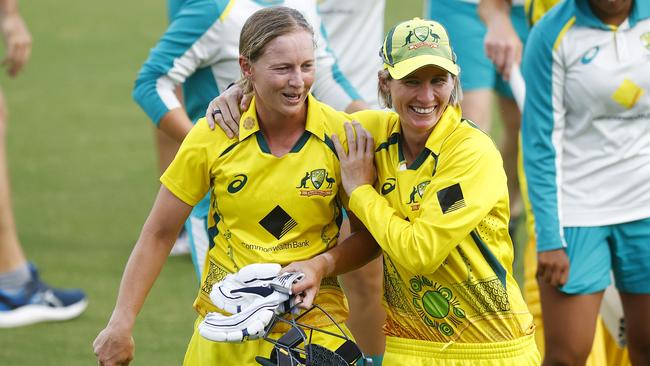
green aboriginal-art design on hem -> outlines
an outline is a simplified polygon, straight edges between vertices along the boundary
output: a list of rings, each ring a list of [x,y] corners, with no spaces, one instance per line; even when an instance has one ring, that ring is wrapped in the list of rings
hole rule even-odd
[[[417,319],[420,317],[413,311],[413,307],[409,305],[408,298],[401,292],[407,290],[408,288],[404,282],[403,282],[389,256],[384,255],[384,297],[389,307],[401,316],[412,319]]]
[[[424,293],[421,299],[422,303],[422,306],[429,316],[439,319],[446,317],[449,313],[450,307],[449,300],[443,296],[441,292],[435,291],[428,291]]]
[[[437,283],[433,282],[424,276],[415,276],[409,281],[412,298],[412,303],[417,312],[420,319],[427,325],[437,330],[443,336],[449,337],[455,334],[455,329],[465,321],[466,313],[460,306],[460,302],[454,295],[452,290]]]
[[[498,278],[494,277],[476,282],[466,282],[454,285],[454,291],[466,301],[471,304],[472,315],[477,315],[493,313],[498,313],[510,311],[510,305],[507,292]]]
[[[442,323],[438,328],[439,332],[446,336],[450,336],[454,334],[454,331],[452,327],[445,323]]]
[[[459,317],[460,318],[465,318],[466,316],[464,310],[460,308],[454,308],[453,311],[455,316]]]

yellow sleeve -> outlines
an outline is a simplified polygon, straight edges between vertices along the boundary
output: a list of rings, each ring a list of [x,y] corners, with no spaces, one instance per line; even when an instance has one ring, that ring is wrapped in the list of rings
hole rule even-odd
[[[375,144],[377,144],[386,138],[386,134],[389,128],[391,117],[395,114],[381,110],[363,110],[365,111],[356,112],[350,115],[350,119],[358,121],[362,126],[365,129],[372,135],[375,141]]]
[[[211,180],[211,171],[210,167],[214,157],[214,151],[217,150],[217,142],[218,132],[210,130],[204,119],[198,122],[187,135],[173,161],[160,178],[161,183],[177,197],[189,205],[194,206],[203,198],[210,188]]]
[[[352,121],[349,114],[339,111],[335,111],[338,117],[342,117],[342,120],[334,119],[328,121],[330,130],[326,134],[326,143],[336,156],[336,158],[339,162],[335,163],[337,164],[335,171],[337,181],[339,184],[338,194],[337,192],[339,202],[343,208],[347,211],[349,210],[349,198],[344,189],[343,188],[340,169],[340,158],[336,152],[332,138],[333,135],[336,135],[342,145],[345,152],[348,153],[348,146],[347,137],[344,128],[344,123]]]
[[[506,179],[500,155],[487,136],[485,139],[465,139],[453,150],[441,153],[438,170],[426,190],[420,207],[421,215],[412,221],[401,218],[385,198],[379,194],[369,184],[359,187],[353,191],[350,200],[350,209],[364,224],[385,252],[413,273],[430,273],[435,271],[449,254],[479,223],[507,193]]]
[[[544,15],[561,0],[537,0],[533,1],[529,0],[526,0],[525,5],[525,10],[531,26],[532,25],[536,24],[541,18]]]

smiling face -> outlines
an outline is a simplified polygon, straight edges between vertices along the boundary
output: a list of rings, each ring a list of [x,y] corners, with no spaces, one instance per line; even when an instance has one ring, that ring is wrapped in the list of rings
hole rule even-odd
[[[255,94],[258,111],[261,115],[269,113],[276,117],[281,115],[286,117],[304,115],[306,111],[306,99],[314,81],[315,71],[314,46],[312,34],[302,29],[298,29],[292,32],[276,37],[265,46],[263,54],[251,63],[246,58],[240,57],[240,63],[244,76],[250,80]]]
[[[431,131],[438,121],[449,103],[454,87],[454,79],[450,73],[436,66],[424,66],[401,79],[392,79],[384,78],[380,83],[380,87],[389,93],[393,107],[400,117],[402,129],[410,130],[419,134]]]

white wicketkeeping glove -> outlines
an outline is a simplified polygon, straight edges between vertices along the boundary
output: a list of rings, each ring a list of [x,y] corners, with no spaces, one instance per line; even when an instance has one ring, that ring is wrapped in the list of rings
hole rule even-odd
[[[292,303],[292,285],[304,277],[303,273],[296,273],[288,272],[273,278],[268,284],[264,285],[261,279],[257,276],[246,278],[257,278],[252,282],[257,286],[247,287],[231,288],[227,291],[222,291],[215,285],[211,294],[211,300],[216,292],[220,294],[219,299],[223,298],[225,306],[236,307],[237,311],[232,315],[228,316],[218,313],[208,313],[198,327],[199,333],[206,339],[219,342],[239,342],[250,339],[257,339],[264,336],[265,328],[271,323],[274,313],[283,314],[291,308],[297,310]],[[224,296],[223,294],[235,294],[236,296]],[[236,283],[231,278],[228,283]]]
[[[208,313],[198,327],[200,335],[209,340],[219,342],[239,342],[246,340],[258,339],[264,335],[266,326],[270,323],[273,318],[274,313],[280,305],[289,299],[289,295],[281,293],[271,289],[271,293],[265,297],[260,297],[242,311],[238,313],[228,316],[218,313]]]
[[[210,296],[212,303],[218,308],[232,314],[241,312],[255,301],[261,297],[268,296],[270,290],[269,285],[271,281],[275,279],[281,269],[280,264],[272,263],[260,263],[246,266],[240,269],[237,273],[229,274],[221,281],[214,284]]]
[[[271,287],[280,292],[289,295],[293,295],[292,290],[292,285],[304,278],[304,274],[299,272],[287,272],[273,278],[270,282]]]

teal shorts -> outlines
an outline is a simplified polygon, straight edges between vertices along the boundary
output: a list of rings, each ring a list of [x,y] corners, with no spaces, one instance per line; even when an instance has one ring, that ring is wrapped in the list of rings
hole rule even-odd
[[[451,43],[461,70],[460,79],[462,89],[468,91],[482,89],[489,89],[497,91],[500,95],[512,98],[512,93],[508,84],[500,76],[491,60],[485,55],[484,40],[486,29],[478,14],[478,5],[458,0],[427,0],[426,16],[430,19],[440,22],[446,29],[449,34]],[[523,44],[528,35],[529,31],[523,6],[513,6],[511,13],[511,21]]]
[[[650,294],[650,218],[621,224],[593,227],[564,227],[564,234],[567,245],[566,249],[570,262],[569,281],[560,289],[566,294],[589,294],[605,290],[611,283],[611,274],[613,270],[616,286],[620,292],[634,294]]]

